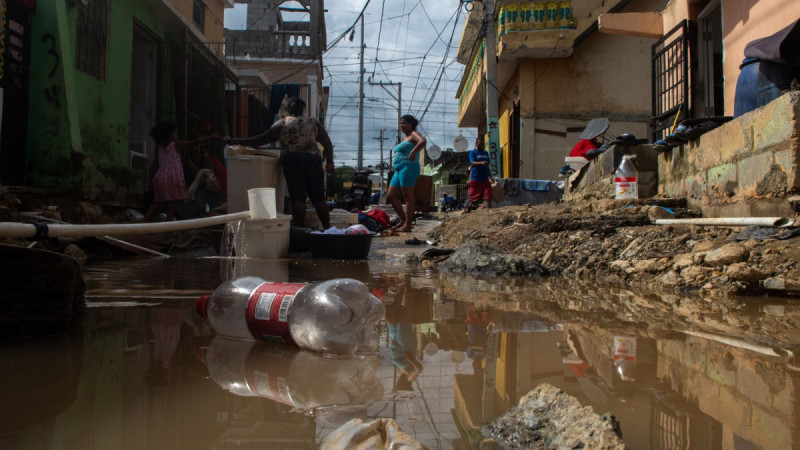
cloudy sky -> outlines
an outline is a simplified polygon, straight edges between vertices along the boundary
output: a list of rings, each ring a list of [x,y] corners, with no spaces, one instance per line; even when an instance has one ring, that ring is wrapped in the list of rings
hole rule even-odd
[[[354,25],[361,10],[368,3],[364,14],[365,42],[364,130],[363,134],[364,166],[378,164],[380,157],[379,129],[384,129],[384,157],[388,163],[389,148],[394,145],[397,132],[397,87],[385,86],[394,94],[394,98],[381,87],[369,83],[402,83],[402,114],[411,114],[421,120],[419,130],[427,137],[429,147],[434,144],[444,149],[453,147],[453,141],[460,133],[473,143],[476,133],[475,128],[459,129],[457,125],[458,101],[455,96],[465,67],[454,60],[466,13],[458,0],[342,0],[325,1],[328,46]],[[357,24],[352,42],[349,33],[323,56],[325,84],[331,91],[326,126],[333,141],[337,165],[345,164],[353,166],[357,165],[358,131],[358,100],[360,24]],[[238,5],[233,9],[226,10],[225,27],[232,29],[243,29],[245,23],[246,5]],[[301,13],[284,13],[285,20],[309,20]],[[296,2],[286,2],[282,6],[297,7]]]

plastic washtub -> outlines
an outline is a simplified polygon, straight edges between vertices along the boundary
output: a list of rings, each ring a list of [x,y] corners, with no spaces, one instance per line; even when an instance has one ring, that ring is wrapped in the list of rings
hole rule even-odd
[[[369,253],[374,233],[362,234],[332,234],[310,233],[306,235],[310,244],[312,256],[316,258],[349,259],[366,259]]]

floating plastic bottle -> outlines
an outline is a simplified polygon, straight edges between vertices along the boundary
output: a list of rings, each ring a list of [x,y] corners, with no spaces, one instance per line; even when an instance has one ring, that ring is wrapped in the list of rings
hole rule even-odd
[[[359,281],[351,279],[337,279],[309,284],[272,282],[256,277],[242,277],[223,283],[209,296],[204,296],[197,300],[197,312],[207,318],[218,334],[239,339],[277,341],[293,344],[306,349],[334,355],[346,355],[375,352],[378,348],[379,338],[376,330],[377,322],[385,317],[385,307],[369,290],[367,286]]]
[[[615,173],[615,199],[638,199],[638,171],[633,160],[636,155],[623,155],[620,163]]]
[[[361,404],[382,399],[385,390],[377,373],[380,363],[377,355],[342,358],[334,358],[303,350],[283,344],[229,339],[223,336],[215,336],[205,353],[205,360],[210,377],[222,388],[236,395],[249,397],[256,396],[267,398],[309,412],[317,408],[336,405]]]

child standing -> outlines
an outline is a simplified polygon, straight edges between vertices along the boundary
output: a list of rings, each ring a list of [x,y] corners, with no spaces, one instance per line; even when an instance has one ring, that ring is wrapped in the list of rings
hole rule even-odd
[[[188,199],[185,184],[184,173],[179,151],[182,147],[213,139],[221,139],[214,135],[190,141],[175,142],[177,125],[172,122],[159,122],[151,131],[151,135],[158,145],[155,160],[151,170],[152,176],[151,181],[154,194],[154,202],[144,216],[143,221],[148,222],[154,213],[162,207],[166,210],[167,221],[174,221],[175,202]]]

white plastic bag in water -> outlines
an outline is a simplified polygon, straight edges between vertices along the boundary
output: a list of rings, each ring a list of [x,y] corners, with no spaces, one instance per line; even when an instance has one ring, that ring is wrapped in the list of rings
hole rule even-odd
[[[360,419],[352,419],[327,436],[320,445],[320,449],[324,450],[345,449],[370,450],[386,449],[409,450],[424,450],[422,444],[410,437],[407,433],[403,432],[393,419],[385,418],[381,418],[365,423]]]

